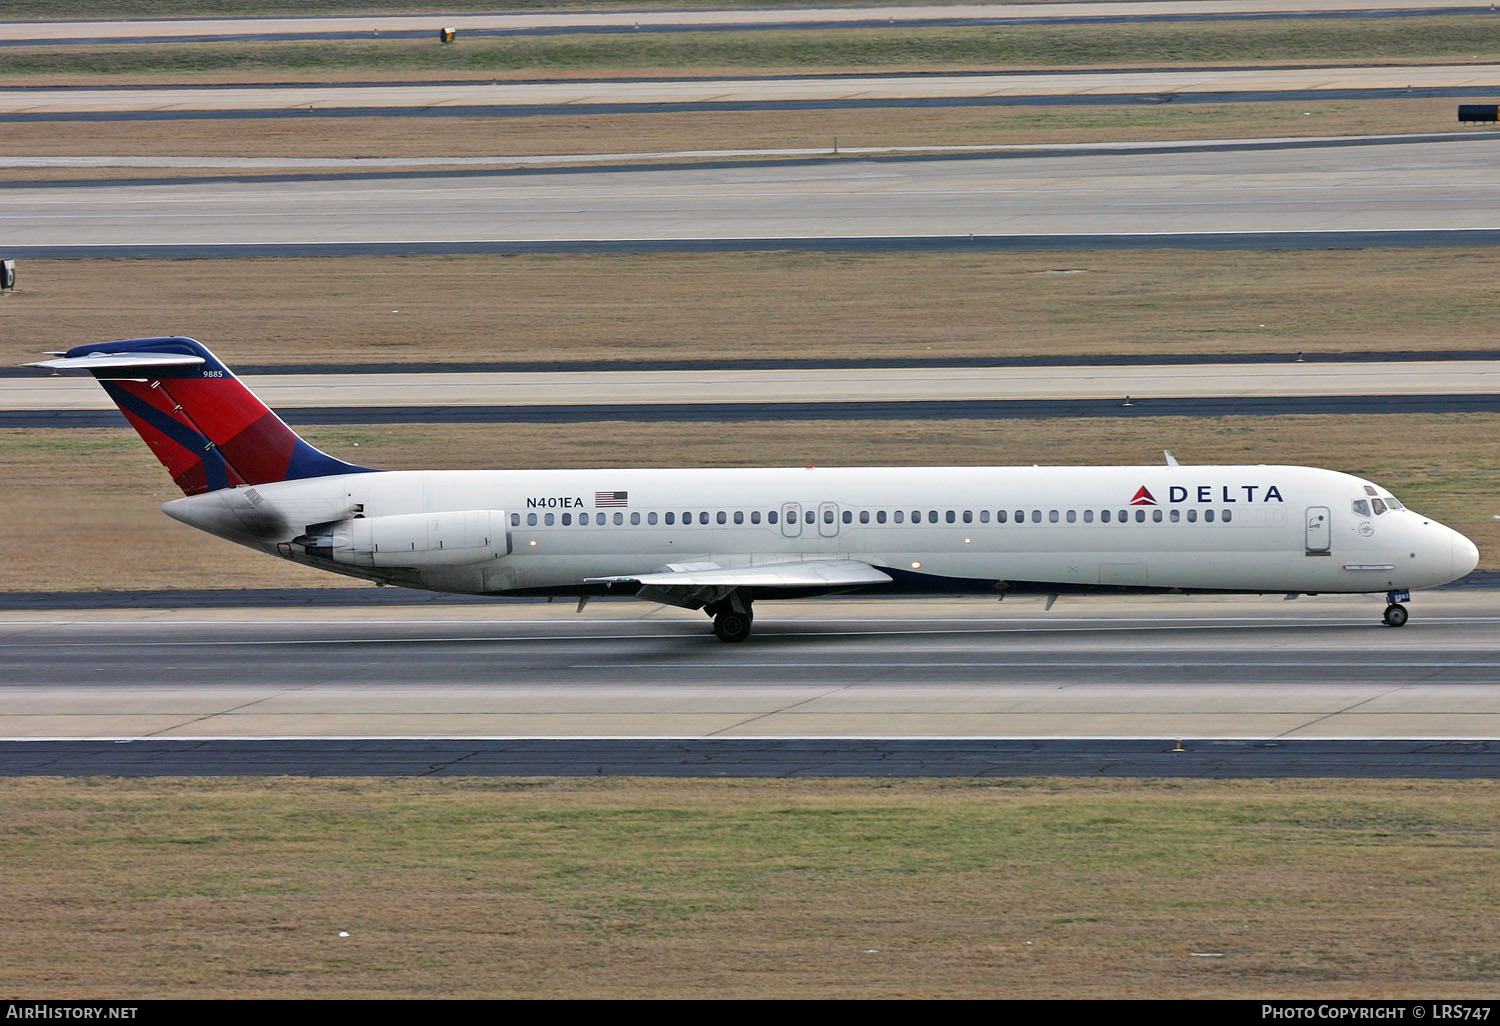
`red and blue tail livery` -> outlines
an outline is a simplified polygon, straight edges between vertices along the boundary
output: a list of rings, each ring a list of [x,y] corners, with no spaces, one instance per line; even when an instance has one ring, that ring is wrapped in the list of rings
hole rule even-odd
[[[34,365],[56,369],[86,369],[94,375],[186,495],[195,495],[230,487],[362,472],[369,470],[329,456],[302,440],[203,345],[187,337],[157,337],[91,344],[73,348],[60,358]]]

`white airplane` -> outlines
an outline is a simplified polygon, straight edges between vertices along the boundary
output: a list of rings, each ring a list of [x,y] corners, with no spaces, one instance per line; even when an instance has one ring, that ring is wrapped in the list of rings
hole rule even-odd
[[[1405,625],[1410,590],[1449,583],[1477,567],[1478,549],[1465,536],[1403,507],[1386,489],[1358,477],[1327,470],[1289,466],[1185,466],[1119,467],[1019,467],[421,471],[376,471],[342,462],[306,444],[203,346],[190,338],[164,337],[86,344],[29,367],[88,370],[98,379],[186,495],[161,507],[166,514],[193,527],[291,561],[384,584],[470,594],[578,596],[628,592],[648,600],[708,612],[719,640],[738,643],[750,636],[754,601],[857,591],[1013,594],[1094,592],[1387,593],[1386,625]]]

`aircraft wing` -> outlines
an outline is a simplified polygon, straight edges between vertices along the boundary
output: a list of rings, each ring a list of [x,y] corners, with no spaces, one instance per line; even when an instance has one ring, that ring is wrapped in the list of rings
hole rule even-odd
[[[585,583],[639,583],[643,588],[728,589],[750,587],[761,589],[836,589],[891,582],[892,578],[868,564],[852,560],[816,560],[728,568],[706,563],[670,565],[663,571],[637,575],[588,578]]]

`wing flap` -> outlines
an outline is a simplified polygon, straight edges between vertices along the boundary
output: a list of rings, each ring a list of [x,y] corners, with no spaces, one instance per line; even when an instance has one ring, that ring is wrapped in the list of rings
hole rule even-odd
[[[761,589],[843,588],[885,583],[893,580],[887,574],[865,563],[852,560],[817,560],[728,568],[699,564],[692,567],[638,575],[588,578],[585,583],[637,583],[644,587],[721,588],[750,587]]]

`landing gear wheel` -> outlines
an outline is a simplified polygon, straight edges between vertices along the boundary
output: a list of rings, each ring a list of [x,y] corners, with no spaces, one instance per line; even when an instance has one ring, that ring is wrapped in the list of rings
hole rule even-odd
[[[749,614],[730,610],[726,610],[715,615],[713,624],[714,632],[720,641],[727,643],[736,643],[745,641],[750,635],[753,621]]]
[[[1405,606],[1398,603],[1389,604],[1384,613],[1383,622],[1389,627],[1401,627],[1407,623],[1409,615]]]

